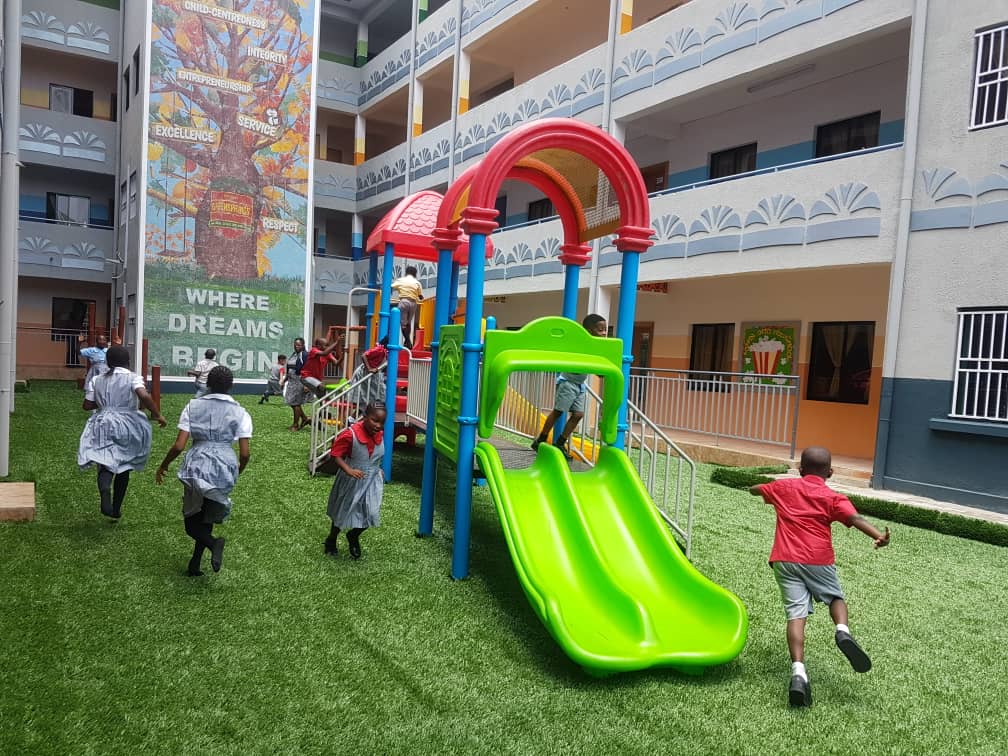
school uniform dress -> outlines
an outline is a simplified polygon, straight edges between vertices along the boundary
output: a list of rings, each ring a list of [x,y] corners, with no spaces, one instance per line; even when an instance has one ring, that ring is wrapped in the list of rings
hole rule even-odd
[[[232,444],[241,438],[252,438],[252,422],[248,412],[228,394],[208,394],[203,397],[191,400],[181,414],[178,428],[189,433],[193,443],[177,474],[184,485],[183,498],[183,516],[187,518],[202,512],[204,523],[222,523],[230,514],[232,503],[229,497],[238,478],[239,464]]]
[[[106,359],[107,348],[102,348],[95,346],[83,348],[79,350],[79,355],[89,360],[89,367],[85,377],[84,385],[86,390],[93,378],[107,370]]]
[[[302,351],[293,354],[287,363],[287,378],[284,387],[284,401],[289,406],[300,406],[308,400],[309,396],[300,379],[300,374],[306,358],[306,353]]]
[[[356,423],[340,433],[334,441],[331,454],[345,459],[351,468],[363,470],[365,474],[359,481],[341,470],[337,472],[329,497],[327,513],[335,527],[346,529],[376,527],[379,523],[384,481],[381,464],[384,453],[383,433],[379,432],[373,437],[369,436],[361,423]]]
[[[356,368],[351,378],[351,385],[359,383],[352,391],[351,401],[361,412],[370,403],[385,403],[386,389],[385,370],[379,370],[373,373],[365,363]]]
[[[150,454],[152,434],[150,422],[140,409],[136,389],[145,387],[143,378],[123,367],[116,367],[110,375],[107,371],[94,377],[87,386],[85,399],[98,405],[98,410],[90,415],[80,439],[78,451],[78,465],[83,469],[95,464],[102,466],[116,474],[132,470],[143,470]]]

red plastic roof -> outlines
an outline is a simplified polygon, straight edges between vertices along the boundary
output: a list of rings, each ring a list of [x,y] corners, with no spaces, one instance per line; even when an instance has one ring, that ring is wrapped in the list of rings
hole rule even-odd
[[[368,237],[364,250],[384,254],[387,243],[393,244],[395,256],[429,262],[437,262],[437,251],[432,244],[434,230],[443,198],[437,191],[425,190],[406,197],[384,216]],[[459,252],[467,254],[468,249],[467,238],[464,234]],[[486,257],[492,258],[493,246],[488,238]]]

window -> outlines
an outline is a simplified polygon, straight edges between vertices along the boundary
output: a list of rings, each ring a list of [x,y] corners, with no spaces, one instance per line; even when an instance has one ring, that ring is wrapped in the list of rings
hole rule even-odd
[[[70,298],[52,297],[52,314],[51,327],[56,331],[72,331],[76,333],[87,330],[88,326],[87,321],[89,306],[96,303],[92,300],[82,300]]]
[[[975,74],[972,110],[970,128],[978,128],[1008,123],[1008,25],[1003,25],[997,28],[979,32],[975,36]]]
[[[528,203],[528,221],[540,220],[554,216],[556,213],[552,203],[548,198],[544,198]]]
[[[137,174],[134,170],[129,177],[129,218],[132,219],[136,218],[137,214]]]
[[[68,223],[88,225],[90,216],[90,201],[89,197],[60,194],[47,192],[46,215],[47,219]]]
[[[128,196],[127,191],[127,182],[123,181],[120,185],[120,190],[119,221],[121,225],[127,217],[127,201]]]
[[[641,173],[648,193],[662,190],[666,188],[666,184],[668,167],[668,162],[662,163],[640,168]]]
[[[134,86],[133,92],[134,96],[139,94],[140,80],[141,76],[140,75],[141,70],[140,63],[140,47],[138,46],[133,54]]]
[[[123,113],[127,112],[130,104],[130,69],[128,65],[122,76],[123,106]]]
[[[734,148],[712,153],[710,159],[709,179],[715,179],[750,172],[756,170],[756,159],[757,143],[752,143]]]
[[[707,372],[725,373],[730,372],[734,339],[734,323],[722,323],[720,324],[693,324],[692,332],[689,369],[697,375],[691,375],[690,388],[694,390],[712,390],[714,387],[711,382],[720,381],[722,377],[713,375]],[[727,381],[718,387],[721,390],[727,390],[731,381]]]
[[[806,398],[815,401],[831,401],[858,404],[868,404],[875,323],[871,322],[833,322],[829,323],[813,323]]]
[[[501,195],[496,198],[495,207],[498,213],[496,220],[499,225],[502,226],[506,225],[507,219],[508,200],[507,195]]]
[[[49,107],[51,111],[71,114],[87,117],[93,117],[93,91],[55,84],[50,84],[49,93]]]
[[[1008,308],[959,309],[958,316],[958,346],[951,416],[961,418],[1004,422],[1008,421],[1008,326]]]
[[[816,128],[815,157],[824,157],[879,146],[880,111],[874,112],[820,126]]]

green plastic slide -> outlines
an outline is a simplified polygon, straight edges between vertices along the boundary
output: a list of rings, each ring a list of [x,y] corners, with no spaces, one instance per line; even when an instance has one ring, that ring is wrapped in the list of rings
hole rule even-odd
[[[495,447],[481,441],[475,451],[497,507],[518,577],[536,613],[569,657],[592,674],[606,674],[661,666],[693,671],[730,661],[740,653],[746,639],[748,619],[744,606],[735,595],[701,575],[684,556],[657,511],[626,454],[611,447],[602,448],[595,468],[573,474],[560,451],[547,443],[540,446],[535,463],[528,469],[505,470]]]

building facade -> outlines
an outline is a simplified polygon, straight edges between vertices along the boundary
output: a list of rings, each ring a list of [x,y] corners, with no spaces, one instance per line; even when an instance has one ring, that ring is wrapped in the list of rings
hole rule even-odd
[[[409,192],[444,188],[514,126],[545,117],[572,117],[604,128],[622,141],[639,164],[650,194],[655,244],[643,257],[633,353],[641,380],[638,399],[668,427],[727,443],[768,442],[782,451],[815,443],[872,467],[873,484],[1008,511],[1008,477],[996,463],[1008,450],[1008,267],[1001,261],[1008,225],[1008,13],[989,2],[922,0],[584,0],[572,4],[540,0],[323,0],[321,8],[315,86],[311,299],[316,327],[361,317],[362,302],[348,300],[349,290],[368,280],[362,242],[384,214]],[[68,375],[74,348],[66,343],[93,302],[97,325],[109,328],[120,305],[126,308],[126,342],[133,345],[142,236],[136,207],[146,125],[141,107],[149,30],[144,2],[23,0],[18,365],[22,375]],[[561,230],[547,199],[521,183],[506,182],[497,201],[500,222],[487,272],[487,311],[505,329],[559,311]],[[602,239],[581,275],[581,312],[617,312],[619,254]],[[768,435],[762,413],[775,413],[779,427]],[[420,264],[421,280],[432,288],[432,268]]]

